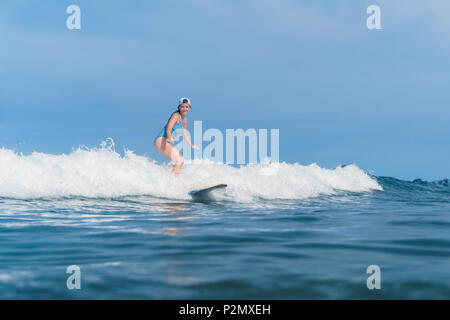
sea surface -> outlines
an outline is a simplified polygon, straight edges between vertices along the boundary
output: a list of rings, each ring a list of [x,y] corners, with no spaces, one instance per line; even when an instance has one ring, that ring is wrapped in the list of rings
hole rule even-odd
[[[448,179],[437,181],[405,181],[390,177],[375,176],[363,171],[355,164],[329,169],[322,168],[315,164],[306,165],[285,163],[265,165],[257,164],[236,167],[200,160],[186,163],[180,176],[175,179],[170,173],[170,165],[158,163],[147,157],[128,151],[122,156],[106,146],[98,149],[78,149],[69,154],[53,155],[36,152],[27,156],[0,147],[0,299],[450,299],[450,188]],[[195,201],[186,193],[190,190],[218,183],[228,183],[227,189],[215,191],[206,201]],[[78,276],[80,288],[68,289],[76,283],[74,276]],[[69,266],[78,266],[79,274],[73,271]]]

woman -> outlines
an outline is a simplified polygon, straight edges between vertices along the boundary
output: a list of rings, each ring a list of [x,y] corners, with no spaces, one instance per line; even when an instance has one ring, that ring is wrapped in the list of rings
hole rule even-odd
[[[173,174],[177,177],[184,163],[184,159],[177,149],[172,144],[174,143],[173,134],[182,134],[189,146],[195,149],[199,149],[198,147],[192,144],[185,131],[187,127],[187,120],[186,115],[189,111],[191,107],[189,98],[181,98],[178,102],[178,111],[173,112],[167,123],[154,140],[154,146],[158,151],[170,160],[174,162],[174,165],[172,169]]]

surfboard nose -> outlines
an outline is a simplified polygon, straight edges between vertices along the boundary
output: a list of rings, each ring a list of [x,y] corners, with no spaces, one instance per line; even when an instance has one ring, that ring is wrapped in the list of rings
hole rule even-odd
[[[192,190],[188,192],[188,194],[194,197],[194,196],[197,197],[204,195],[203,196],[207,194],[213,190],[224,188],[228,187],[227,186],[227,184],[218,184],[213,186],[199,189]]]

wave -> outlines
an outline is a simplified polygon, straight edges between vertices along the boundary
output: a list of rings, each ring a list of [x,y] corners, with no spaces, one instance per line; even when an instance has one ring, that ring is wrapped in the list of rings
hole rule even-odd
[[[438,197],[444,195],[448,196],[450,194],[449,179],[444,179],[433,181],[427,181],[420,179],[416,179],[412,181],[402,180],[391,177],[384,177],[382,176],[377,178],[378,183],[383,187],[386,192],[393,196],[396,195],[407,194],[411,197],[416,197],[419,193],[422,199],[424,195],[432,195]]]
[[[321,168],[315,163],[305,166],[297,163],[291,164],[283,162],[276,164],[250,164],[239,167],[203,160],[186,161],[179,178],[172,177],[170,164],[161,164],[146,156],[137,155],[133,151],[125,150],[123,156],[114,150],[114,143],[112,139],[102,143],[99,148],[79,148],[68,154],[55,155],[38,152],[34,152],[29,155],[23,155],[9,149],[0,148],[0,197],[23,199],[65,197],[112,198],[133,195],[146,195],[157,197],[175,199],[189,199],[187,192],[192,189],[222,183],[228,184],[226,196],[238,202],[252,202],[261,199],[302,199],[315,196],[333,194],[340,191],[365,192],[376,190],[383,190],[375,177],[371,177],[354,164],[329,169]]]

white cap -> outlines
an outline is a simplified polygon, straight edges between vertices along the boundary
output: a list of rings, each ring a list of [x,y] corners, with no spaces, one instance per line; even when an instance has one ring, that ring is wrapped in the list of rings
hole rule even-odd
[[[180,98],[178,101],[178,105],[180,105],[184,103],[189,103],[187,104],[191,105],[190,99],[188,98],[182,97],[184,98]]]

